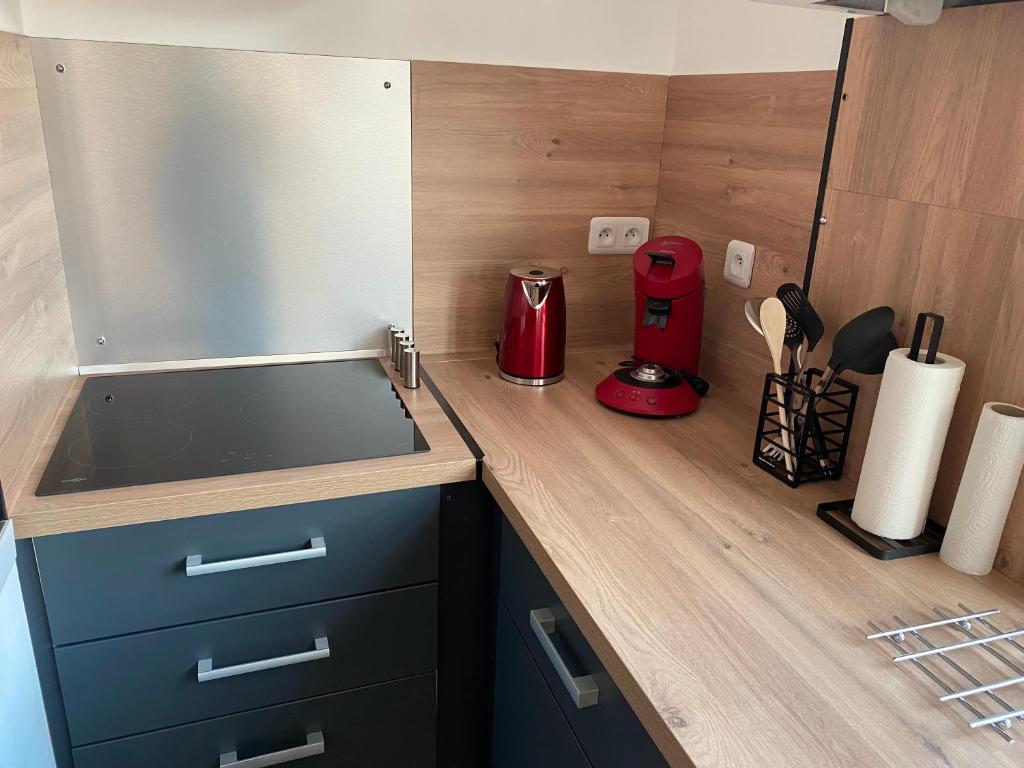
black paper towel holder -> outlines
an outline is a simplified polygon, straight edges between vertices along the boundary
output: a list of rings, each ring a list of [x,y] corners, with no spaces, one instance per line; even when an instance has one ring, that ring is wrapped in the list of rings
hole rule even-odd
[[[885,560],[892,560],[931,553],[939,551],[945,532],[945,527],[929,518],[926,520],[925,527],[920,535],[912,539],[903,540],[880,537],[861,528],[852,519],[853,499],[819,504],[817,510],[817,516],[876,559]]]
[[[936,364],[939,346],[944,324],[944,316],[930,312],[919,313],[917,320],[911,346],[906,358],[916,362],[922,362],[920,358],[925,326],[929,318],[933,319],[932,330],[927,353],[924,363],[928,365]]]

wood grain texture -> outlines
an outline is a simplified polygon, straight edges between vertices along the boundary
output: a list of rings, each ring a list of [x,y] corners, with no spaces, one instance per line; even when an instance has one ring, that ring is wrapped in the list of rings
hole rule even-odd
[[[843,103],[829,183],[838,189],[1024,219],[1024,100],[1020,96],[1021,62],[1024,58],[1024,3],[1005,3],[981,7],[946,9],[935,26],[908,27],[887,16],[856,21],[845,85],[847,100]]]
[[[759,404],[764,374],[770,367],[766,346],[744,319],[743,303],[749,297],[772,295],[780,283],[802,281],[820,176],[835,81],[835,71],[671,77],[655,230],[658,235],[679,234],[696,239],[705,251],[708,292],[705,323],[702,374],[716,387],[737,395],[736,401],[753,421]],[[753,282],[747,291],[723,281],[725,247],[734,238],[757,245]]]
[[[946,318],[941,350],[966,361],[966,372],[949,432],[932,504],[932,516],[944,524],[951,510],[983,403],[990,401],[1024,402],[1024,345],[1020,338],[1024,284],[1024,221],[839,191],[828,190],[825,211],[830,223],[822,230],[811,293],[827,327],[833,330],[866,308],[886,304],[897,309],[897,336],[902,345],[909,345],[917,312],[933,310]],[[849,379],[862,387],[848,461],[851,478],[859,475],[881,379],[851,375]],[[996,566],[1017,578],[1024,578],[1024,493],[1018,492]]]
[[[35,448],[46,433],[77,371],[69,307],[28,38],[0,32],[0,283],[0,393],[0,477],[8,505],[15,505],[31,467]]]
[[[754,767],[1019,765],[1019,752],[968,728],[958,707],[938,706],[931,683],[888,662],[888,649],[865,641],[866,621],[900,613],[907,620],[928,618],[934,605],[1000,605],[1012,620],[1024,618],[1024,588],[1002,575],[969,578],[946,567],[934,555],[887,563],[873,560],[813,516],[817,503],[850,492],[850,487],[820,484],[792,491],[750,464],[752,433],[749,420],[730,399],[709,397],[695,415],[677,420],[640,420],[605,409],[593,397],[593,387],[625,350],[569,354],[565,381],[540,391],[501,382],[491,360],[428,362],[426,369],[485,452],[485,481],[634,710],[673,766]],[[996,676],[995,668],[976,672]]]
[[[26,488],[9,512],[19,538],[24,538],[251,509],[472,480],[476,477],[476,460],[427,387],[405,390],[388,360],[383,365],[431,448],[429,452],[316,466],[93,491],[37,498],[34,491],[85,379],[76,379],[53,428],[39,450],[33,453],[34,463]]]
[[[830,221],[822,230],[814,271],[811,297],[831,330],[868,307],[886,303],[897,309],[897,337],[908,346],[917,312],[934,311],[947,317],[941,349],[966,361],[967,369],[947,440],[930,513],[941,522],[948,520],[983,403],[990,401],[1024,402],[1024,342],[1019,338],[1024,316],[1024,96],[1019,83],[1019,64],[1024,56],[1024,3],[946,10],[934,27],[910,28],[884,17],[855,22],[824,212]],[[995,567],[1024,582],[1024,482],[1018,488]],[[851,376],[862,388],[848,465],[851,478],[859,475],[880,381]]]
[[[668,77],[415,61],[412,66],[414,322],[417,344],[427,352],[493,349],[508,269],[520,263],[537,264],[560,269],[566,283],[569,347],[590,346],[631,339],[632,286],[629,256],[588,256],[587,241],[590,217],[604,215],[654,217]]]

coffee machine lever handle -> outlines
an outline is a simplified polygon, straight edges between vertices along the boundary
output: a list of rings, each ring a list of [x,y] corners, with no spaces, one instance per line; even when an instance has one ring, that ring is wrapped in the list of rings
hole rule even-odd
[[[673,268],[676,264],[675,257],[670,253],[655,251],[651,251],[646,254],[650,258],[652,267],[660,265],[667,265]]]

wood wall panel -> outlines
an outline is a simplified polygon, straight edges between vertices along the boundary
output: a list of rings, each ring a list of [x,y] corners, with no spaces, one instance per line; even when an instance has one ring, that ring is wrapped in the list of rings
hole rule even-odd
[[[829,183],[833,188],[1024,219],[1024,104],[1021,99],[1022,63],[1024,59],[1024,3],[1015,2],[981,7],[946,9],[937,24],[926,27],[906,26],[887,16],[856,21],[844,90],[847,94],[836,139]]]
[[[815,262],[811,297],[831,330],[868,307],[887,303],[897,310],[899,341],[908,345],[917,313],[934,310],[947,318],[941,350],[965,360],[967,369],[947,441],[932,505],[932,516],[944,523],[948,519],[983,403],[994,400],[1024,403],[1024,128],[1024,92],[1019,83],[1020,60],[1024,60],[1024,3],[946,10],[935,26],[915,29],[881,16],[855,23],[824,213],[830,222],[822,230]],[[995,567],[1024,582],[1024,492],[1019,487]],[[863,386],[848,465],[852,477],[859,475],[880,381],[850,376]]]
[[[756,74],[683,76],[671,77],[655,232],[659,234],[680,234],[695,239],[704,248],[708,288],[702,372],[716,390],[732,397],[755,418],[765,373],[770,367],[767,346],[745,321],[743,303],[749,297],[773,295],[779,284],[790,281],[802,283],[835,82],[835,71]],[[745,291],[723,281],[725,247],[733,238],[753,243],[757,248],[752,285]]]
[[[951,509],[983,402],[994,400],[1024,402],[1024,345],[1019,342],[1024,291],[1024,221],[829,189],[824,208],[830,224],[822,230],[811,293],[827,327],[834,330],[868,306],[892,305],[897,311],[897,337],[908,346],[917,312],[935,311],[947,318],[941,350],[965,360],[967,369],[950,430],[933,501],[933,516],[945,523]],[[852,375],[847,377],[862,387],[848,461],[850,475],[859,476],[881,378]],[[1024,567],[1024,555],[1005,550],[999,562],[1003,568]],[[816,364],[822,364],[831,346],[826,338]]]
[[[0,477],[8,504],[13,504],[22,491],[37,448],[56,414],[77,370],[66,289],[28,38],[0,32],[0,393]]]
[[[565,276],[568,308],[568,345],[574,347],[627,343],[631,336],[631,275],[628,256],[588,256],[587,239],[590,217],[604,215],[654,217],[668,77],[416,61],[413,65],[413,200],[414,318],[417,343],[428,353],[493,349],[508,268],[528,262],[561,269]]]

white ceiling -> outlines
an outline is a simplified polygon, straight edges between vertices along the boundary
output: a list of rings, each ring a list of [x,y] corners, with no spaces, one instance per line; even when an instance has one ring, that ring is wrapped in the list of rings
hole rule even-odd
[[[176,0],[0,0],[0,27],[33,36],[328,54],[374,58],[419,59],[664,74],[716,73],[829,69],[837,65],[844,18],[839,14],[759,4],[743,0],[443,0]]]

